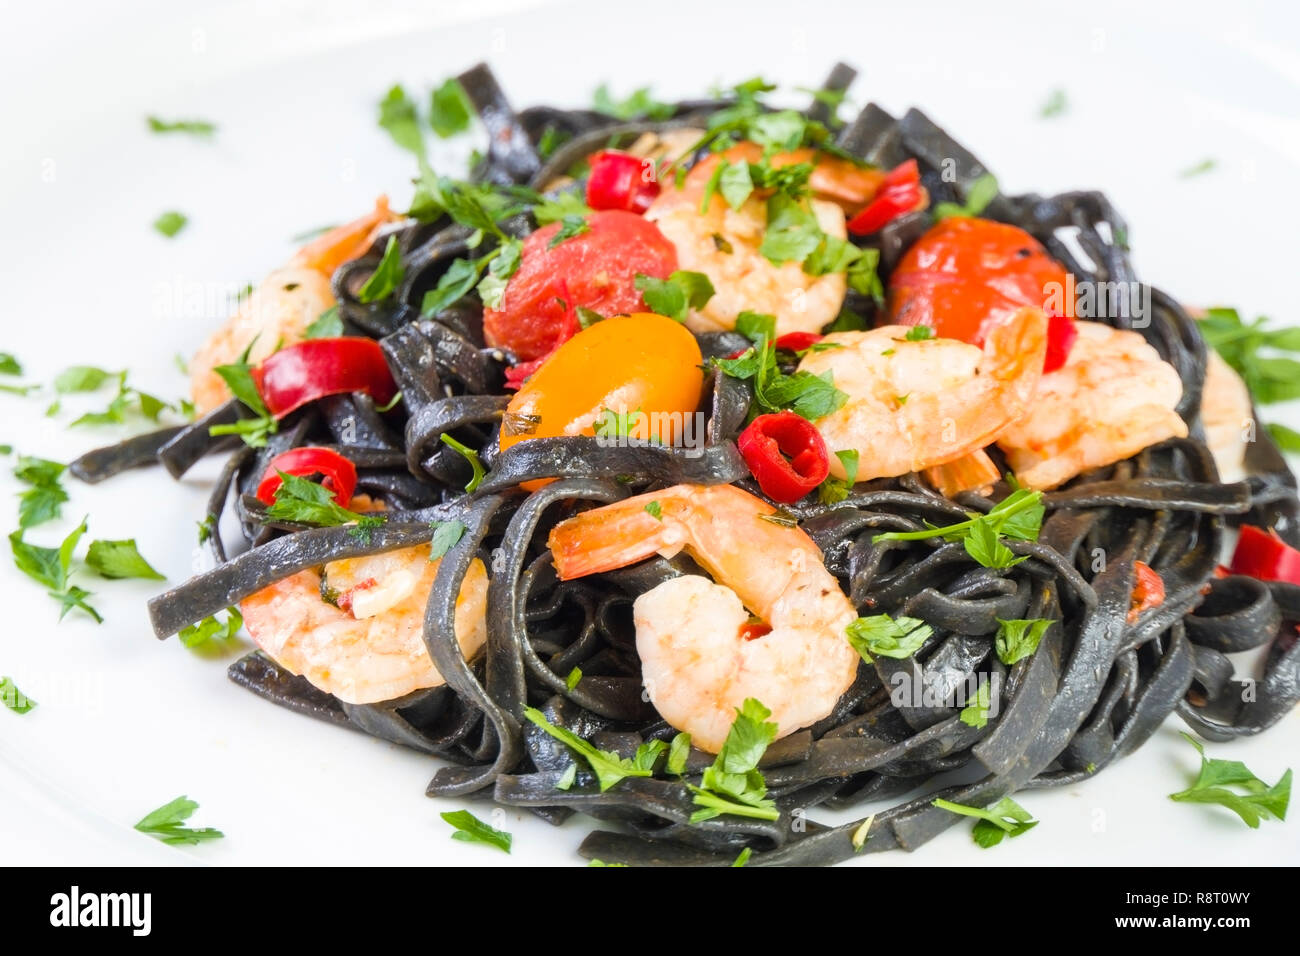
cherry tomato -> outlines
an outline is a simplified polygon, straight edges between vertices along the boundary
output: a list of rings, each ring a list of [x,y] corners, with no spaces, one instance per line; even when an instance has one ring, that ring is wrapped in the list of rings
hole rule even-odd
[[[695,338],[682,324],[661,315],[643,312],[607,318],[578,333],[545,361],[512,399],[507,408],[499,442],[502,451],[527,438],[595,434],[594,424],[604,411],[646,414],[644,429],[664,444],[678,440],[683,419],[697,411],[703,389],[702,356]],[[529,482],[525,488],[544,483]]]
[[[640,214],[646,211],[660,191],[660,186],[655,177],[654,161],[616,150],[602,150],[589,157],[590,170],[585,191],[587,206],[597,210],[623,210]]]
[[[521,363],[543,358],[578,332],[575,311],[580,305],[604,316],[645,310],[645,303],[634,285],[637,273],[664,279],[678,268],[675,249],[654,224],[631,212],[612,210],[595,212],[586,217],[587,231],[549,247],[562,225],[553,223],[534,232],[524,241],[520,266],[507,285],[500,308],[484,310],[484,333],[489,345],[510,350]]]
[[[1024,306],[1047,307],[1053,291],[1062,297],[1067,287],[1067,272],[1030,234],[1014,226],[983,219],[955,217],[937,223],[907,251],[889,280],[890,322],[903,325],[925,324],[934,328],[937,335],[981,345],[986,325]],[[1073,303],[1063,303],[1072,310]]]

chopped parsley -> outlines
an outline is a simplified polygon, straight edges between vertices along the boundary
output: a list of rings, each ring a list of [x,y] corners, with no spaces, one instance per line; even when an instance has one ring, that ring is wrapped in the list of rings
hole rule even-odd
[[[998,619],[999,627],[995,639],[995,649],[1000,662],[1009,666],[1035,653],[1042,639],[1053,621],[1046,619],[1018,619],[1006,620]]]
[[[752,855],[752,849],[749,847],[744,847],[732,863],[731,868],[745,867]]]
[[[661,102],[653,98],[649,86],[637,89],[623,99],[617,99],[610,93],[607,84],[602,83],[595,91],[593,97],[593,107],[595,111],[624,121],[639,119],[662,120],[670,118],[676,109],[672,104]]]
[[[14,476],[31,487],[19,494],[19,529],[30,528],[61,516],[61,505],[67,502],[69,498],[60,480],[66,466],[54,461],[34,457],[20,456],[13,470]]]
[[[670,743],[668,757],[665,766],[665,772],[674,775],[680,775],[684,773],[686,763],[691,747],[691,734],[684,732],[680,732],[675,735]]]
[[[95,540],[90,544],[86,559],[86,565],[101,576],[110,579],[121,579],[134,578],[156,580],[165,580],[165,576],[152,567],[140,554],[134,539],[123,540]]]
[[[669,746],[661,740],[654,740],[641,744],[637,749],[633,758],[623,758],[613,752],[600,750],[568,729],[551,723],[540,710],[527,706],[523,714],[529,721],[551,736],[563,743],[583,758],[597,778],[600,790],[604,792],[627,777],[650,777],[659,758]]]
[[[1209,173],[1216,169],[1218,165],[1217,159],[1207,157],[1199,162],[1183,169],[1179,174],[1179,178],[1187,179],[1192,178]]]
[[[925,530],[913,532],[888,532],[875,535],[872,542],[887,540],[921,540],[940,536],[948,541],[961,541],[969,554],[981,565],[993,568],[1009,567],[1026,559],[1014,555],[1001,540],[1001,536],[1023,541],[1036,541],[1041,527],[1044,511],[1041,492],[1017,487],[1012,493],[985,514],[972,513],[969,520],[941,527],[931,526]]]
[[[402,260],[400,244],[396,235],[392,235],[388,239],[383,255],[375,270],[357,292],[357,298],[361,303],[368,304],[381,301],[388,298],[397,290],[404,278],[405,270]]]
[[[170,845],[196,845],[201,842],[220,838],[225,835],[220,831],[212,828],[190,828],[183,825],[200,806],[185,796],[181,796],[151,812],[135,824],[135,829],[154,837],[164,843]]]
[[[181,133],[204,137],[211,137],[216,131],[216,125],[207,121],[194,119],[186,120],[166,121],[156,116],[150,115],[145,118],[150,131],[156,134]]]
[[[1291,790],[1292,770],[1288,769],[1276,784],[1270,786],[1258,777],[1241,762],[1206,757],[1203,745],[1188,734],[1182,733],[1183,737],[1196,748],[1201,758],[1201,765],[1197,777],[1187,789],[1170,795],[1170,799],[1179,802],[1210,803],[1221,805],[1237,814],[1246,825],[1257,829],[1261,819],[1272,817],[1280,821],[1285,820]]]
[[[451,838],[464,842],[484,844],[495,847],[509,854],[512,846],[512,834],[494,828],[480,820],[467,810],[441,812],[440,817],[454,828]]]
[[[9,534],[11,549],[16,567],[30,578],[46,588],[48,594],[61,605],[60,620],[73,608],[79,608],[98,623],[104,621],[95,609],[85,601],[92,593],[70,583],[71,566],[77,545],[87,529],[87,522],[85,518],[78,526],[65,537],[58,548],[50,548],[33,545],[23,540],[24,528]]]
[[[646,414],[639,408],[632,411],[615,411],[611,409],[605,408],[599,414],[593,423],[593,429],[597,437],[609,439],[624,438],[630,438],[640,427],[643,421],[647,420]]]
[[[644,508],[644,510],[657,520],[662,521],[662,508],[659,502],[656,500],[647,504]]]
[[[448,433],[443,433],[440,437],[440,441],[465,458],[472,470],[472,477],[465,487],[465,492],[470,493],[477,489],[486,473],[477,452],[453,438]]]
[[[565,686],[568,691],[573,691],[581,680],[583,675],[581,668],[574,666],[565,679]]]
[[[744,311],[737,318],[735,330],[751,339],[756,344],[735,359],[711,359],[711,365],[734,378],[752,380],[756,404],[761,411],[777,411],[789,409],[810,420],[821,418],[840,408],[847,400],[847,395],[833,385],[831,371],[816,376],[809,371],[798,371],[788,376],[777,367],[775,344],[775,317]]]
[[[918,324],[910,327],[904,338],[907,341],[913,342],[931,340],[934,336],[934,332],[933,328],[927,325]]]
[[[11,353],[4,352],[0,352],[0,375],[19,376],[23,374],[22,366],[18,359]]]
[[[439,138],[448,138],[464,132],[469,129],[474,110],[469,98],[459,80],[454,77],[450,77],[432,91],[430,102],[430,126]]]
[[[973,182],[967,192],[965,203],[941,202],[936,204],[933,210],[933,215],[937,221],[949,218],[966,218],[979,216],[998,195],[999,189],[996,178],[990,174],[985,174]]]
[[[932,800],[933,805],[957,814],[978,818],[972,832],[972,839],[982,848],[988,848],[1000,843],[1005,836],[1016,837],[1035,827],[1038,823],[1029,812],[1008,796],[986,809],[968,806],[941,799]]]
[[[974,699],[969,702],[959,713],[959,718],[962,723],[975,728],[982,728],[986,726],[989,720],[992,703],[991,694],[991,683],[987,681],[979,681]]]
[[[268,436],[278,431],[278,423],[264,404],[252,375],[253,367],[248,361],[254,342],[250,342],[237,362],[227,365],[216,366],[214,370],[223,380],[235,398],[253,413],[252,418],[244,418],[232,424],[210,426],[209,432],[211,436],[231,434],[238,435],[249,447],[265,447]]]
[[[172,210],[164,212],[157,217],[153,224],[154,229],[165,237],[172,238],[184,229],[188,222],[188,217],[177,211]]]
[[[334,493],[320,484],[305,478],[277,471],[282,483],[275,491],[273,504],[265,510],[263,521],[281,521],[322,526],[339,526],[355,522],[361,528],[372,528],[384,523],[384,517],[377,515],[367,515],[352,511],[338,504],[334,499]]]
[[[1068,108],[1068,100],[1065,90],[1061,88],[1055,88],[1050,93],[1040,109],[1039,116],[1045,119],[1057,117],[1064,114]]]
[[[330,338],[336,338],[344,335],[344,324],[337,304],[326,309],[304,329],[304,335],[307,339]]]
[[[1269,318],[1259,317],[1247,324],[1233,308],[1217,307],[1209,309],[1198,325],[1206,340],[1242,378],[1255,401],[1264,405],[1300,398],[1300,361],[1287,356],[1300,353],[1300,328],[1272,328]]]
[[[182,628],[178,633],[178,638],[183,646],[190,649],[201,648],[212,642],[230,641],[243,625],[243,618],[237,607],[231,606],[226,609],[226,617],[223,621],[215,615],[207,617],[195,624]]]
[[[776,738],[779,725],[766,721],[772,712],[754,698],[747,698],[743,703],[714,762],[703,774],[700,786],[688,785],[694,796],[694,803],[701,808],[691,815],[690,822],[696,823],[725,814],[768,820],[779,819],[779,811],[773,801],[767,797],[766,783],[757,766],[767,748]]]
[[[409,98],[402,86],[398,84],[391,87],[379,105],[379,113],[378,124],[387,132],[398,146],[413,153],[423,162],[428,154],[415,102]]]
[[[37,706],[37,702],[25,695],[16,685],[9,676],[0,677],[0,700],[8,710],[20,715],[26,714]]]
[[[824,480],[818,487],[818,496],[821,504],[832,504],[846,499],[855,484],[859,468],[859,452],[855,449],[835,451],[835,454],[845,470],[846,477],[841,479],[831,476]]]
[[[437,560],[444,556],[462,537],[466,529],[466,525],[458,520],[453,519],[448,521],[432,522],[433,534],[431,539],[429,560]]]
[[[905,617],[894,618],[884,613],[865,617],[860,617],[847,626],[846,635],[850,644],[866,662],[871,663],[874,655],[898,659],[910,658],[933,634],[933,628],[920,619]]]
[[[593,211],[584,201],[580,193],[560,192],[552,198],[542,199],[532,207],[532,214],[539,227],[574,216],[580,217],[590,215]]]
[[[590,232],[590,226],[585,218],[581,215],[570,214],[562,217],[561,222],[561,227],[549,241],[547,245],[547,249],[552,249],[569,239]]]
[[[715,290],[709,278],[703,273],[681,270],[676,270],[666,280],[638,273],[634,281],[635,288],[640,291],[647,306],[653,312],[684,322],[690,309],[702,309],[714,295]]]

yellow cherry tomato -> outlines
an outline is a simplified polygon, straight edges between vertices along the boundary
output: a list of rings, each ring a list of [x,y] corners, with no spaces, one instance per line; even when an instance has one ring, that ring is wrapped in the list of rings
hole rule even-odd
[[[632,437],[652,437],[663,443],[676,442],[683,418],[697,411],[703,387],[702,356],[694,336],[680,323],[652,312],[613,316],[593,324],[563,344],[523,385],[508,405],[500,439],[502,451],[528,438],[595,434],[594,424],[607,410],[619,414],[642,413],[627,419]]]

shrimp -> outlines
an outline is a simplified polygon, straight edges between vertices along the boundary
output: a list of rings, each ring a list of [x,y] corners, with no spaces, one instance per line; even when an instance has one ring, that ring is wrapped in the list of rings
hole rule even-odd
[[[240,607],[249,634],[263,651],[288,671],[305,677],[313,686],[353,705],[397,699],[413,692],[446,683],[429,657],[423,637],[425,607],[440,561],[431,559],[428,543],[378,554],[329,562],[321,570],[305,570],[278,581],[242,600]],[[457,640],[466,659],[470,658],[485,644],[487,575],[482,561],[473,560],[458,594],[454,621]]]
[[[658,553],[667,557],[685,551],[713,576],[685,575],[662,583],[635,599],[633,614],[644,683],[653,705],[670,725],[691,735],[693,745],[715,754],[721,749],[739,705],[752,696],[770,708],[782,737],[826,717],[855,679],[860,658],[847,641],[846,630],[857,614],[824,563],[822,553],[803,530],[761,520],[775,509],[736,486],[677,485],[584,512],[557,525],[548,539],[558,575],[565,580],[622,567]],[[770,629],[755,628],[751,612]],[[658,517],[646,509],[656,502]]]
[[[1040,310],[1025,307],[992,325],[982,349],[953,339],[907,340],[905,326],[886,326],[869,331],[833,333],[822,341],[843,346],[806,354],[798,369],[818,375],[830,372],[835,386],[849,395],[843,407],[813,422],[832,451],[857,450],[859,458],[858,480],[901,475],[950,462],[982,449],[1010,424],[1025,413],[1039,381],[1046,347],[1046,318]],[[837,454],[829,464],[836,478],[847,477]]]
[[[680,190],[670,180],[645,214],[676,247],[680,269],[705,273],[716,291],[705,306],[688,314],[687,326],[697,333],[733,329],[738,314],[747,310],[775,315],[777,335],[798,331],[818,331],[838,315],[848,287],[844,273],[809,276],[795,260],[774,264],[759,251],[767,228],[766,197],[755,193],[734,211],[720,196],[712,197],[705,211],[701,211],[707,185],[719,162],[759,161],[763,150],[755,143],[743,143],[705,159],[690,170]],[[822,232],[843,240],[847,235],[844,211],[838,204],[860,205],[870,199],[878,183],[877,171],[860,169],[845,161],[824,157],[818,160],[809,183],[815,196],[809,204]],[[814,160],[811,149],[773,155],[769,160],[773,167]]]
[[[382,195],[372,212],[354,222],[334,228],[302,247],[288,263],[271,273],[241,303],[234,315],[205,342],[190,361],[191,397],[199,415],[216,407],[231,397],[224,380],[213,370],[216,366],[234,363],[251,344],[250,361],[256,363],[280,346],[302,340],[306,327],[336,302],[329,279],[340,265],[365,251],[383,226],[395,219]]]
[[[1063,367],[1042,376],[1029,413],[1000,434],[996,440],[1021,483],[1035,489],[1051,489],[1086,471],[1126,459],[1149,446],[1172,437],[1186,437],[1188,428],[1175,410],[1183,389],[1178,373],[1137,332],[1115,329],[1101,323],[1082,321],[1075,323],[1079,334]]]
[[[1241,481],[1246,477],[1245,459],[1249,436],[1255,426],[1253,406],[1248,388],[1235,370],[1216,352],[1211,349],[1208,353],[1208,360],[1202,394],[1201,413],[1208,446],[1216,463],[1220,479],[1225,482]]]

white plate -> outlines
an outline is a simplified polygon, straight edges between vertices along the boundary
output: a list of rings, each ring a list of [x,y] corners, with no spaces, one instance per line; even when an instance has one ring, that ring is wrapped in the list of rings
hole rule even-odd
[[[340,4],[222,4],[8,5],[0,55],[3,230],[5,349],[18,353],[37,382],[76,362],[130,369],[141,388],[178,396],[184,387],[171,356],[190,352],[219,317],[203,299],[240,286],[287,257],[292,234],[359,213],[380,190],[405,203],[412,163],[375,127],[375,101],[398,79],[416,92],[481,59],[490,60],[516,103],[584,104],[601,78],[623,93],[650,81],[667,98],[760,73],[790,85],[815,85],[839,57],[861,67],[854,100],[876,99],[892,111],[918,104],[989,163],[1009,191],[1103,187],[1127,217],[1143,276],[1194,303],[1229,302],[1294,323],[1293,265],[1300,165],[1300,56],[1278,44],[1300,37],[1294,8],[1260,14],[1255,6],[1093,4],[1055,15],[1040,4],[999,5],[751,3],[553,4],[458,2],[433,10],[390,3],[360,14]],[[224,664],[152,639],[144,609],[149,583],[84,581],[108,621],[100,627],[74,615],[56,626],[54,604],[2,559],[6,613],[0,667],[41,705],[24,718],[0,712],[1,812],[7,863],[507,863],[496,851],[453,842],[436,812],[462,805],[422,796],[435,761],[274,708],[228,683]],[[1051,863],[1293,863],[1300,859],[1300,827],[1267,823],[1253,833],[1218,808],[1171,804],[1196,762],[1172,721],[1140,752],[1085,785],[1026,795],[1024,802],[1044,823],[1032,834],[983,853],[959,826],[916,853],[871,857],[867,865]],[[68,520],[89,513],[92,535],[138,538],[142,552],[175,582],[188,575],[205,486],[197,477],[175,485],[155,469],[92,488],[73,484]],[[107,397],[68,402],[60,419],[42,417],[45,401],[0,396],[0,443],[64,461],[116,434],[64,428],[73,413]],[[192,850],[166,848],[129,829],[147,811],[183,792],[203,804],[194,822],[224,829],[227,838]],[[573,863],[588,820],[554,829],[511,809],[497,818],[516,835],[514,862]],[[1293,713],[1267,735],[1210,751],[1243,760],[1272,780],[1300,753],[1300,717]],[[147,134],[143,115],[210,118],[221,126],[214,143]],[[173,242],[157,236],[149,223],[170,207],[188,213],[191,225]],[[1036,112],[1054,86],[1069,91],[1069,114],[1046,122]],[[1214,173],[1182,180],[1177,172],[1209,156],[1219,160]],[[72,526],[66,521],[30,535],[48,544]]]

